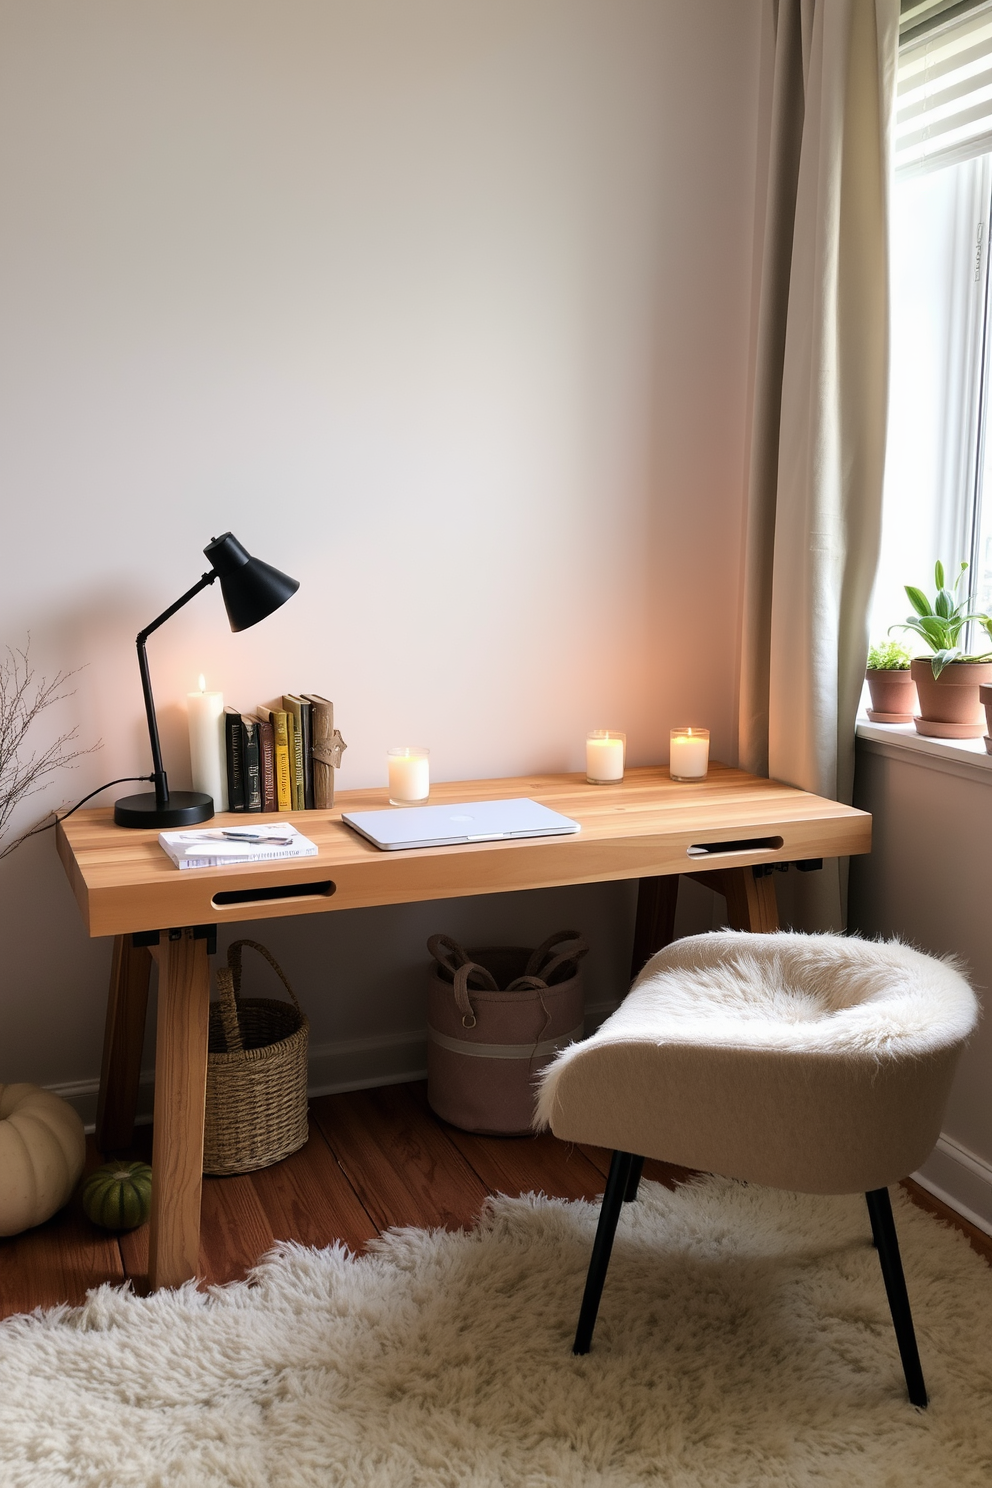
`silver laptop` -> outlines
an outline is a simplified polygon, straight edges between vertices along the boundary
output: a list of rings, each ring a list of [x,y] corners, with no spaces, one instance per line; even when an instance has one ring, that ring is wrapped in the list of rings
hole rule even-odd
[[[493,800],[456,804],[342,813],[342,820],[382,850],[408,849],[577,833],[580,829],[579,823],[528,798]]]

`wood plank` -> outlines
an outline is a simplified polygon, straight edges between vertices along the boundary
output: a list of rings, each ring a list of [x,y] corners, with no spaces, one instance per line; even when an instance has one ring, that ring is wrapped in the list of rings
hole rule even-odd
[[[263,1255],[273,1247],[276,1236],[254,1186],[253,1174],[209,1179],[204,1182],[202,1198],[202,1222],[196,1275],[206,1284],[220,1284],[242,1280]]]
[[[311,1103],[312,1115],[362,1203],[380,1231],[395,1225],[456,1229],[470,1226],[487,1196],[486,1187],[436,1122],[428,1120],[407,1086],[395,1086],[321,1097]]]
[[[47,1222],[15,1236],[0,1238],[0,1317],[66,1303],[77,1306],[84,1301],[88,1289],[105,1283],[120,1284],[126,1278],[116,1235],[93,1224],[84,1216],[78,1190],[68,1204]],[[103,1163],[92,1136],[88,1138],[84,1176]]]
[[[936,1198],[911,1179],[904,1179],[900,1186],[904,1189],[915,1204],[945,1224],[962,1232],[967,1238],[972,1247],[988,1264],[992,1266],[992,1236],[981,1230],[951,1208]]]
[[[192,930],[186,928],[178,939],[164,938],[159,949],[159,980],[153,1150],[153,1190],[149,1240],[149,1279],[152,1287],[179,1285],[196,1274],[198,1264],[208,1032],[209,976],[206,940],[194,938]]]
[[[195,1273],[202,1286],[241,1280],[273,1245],[277,1238],[297,1238],[293,1235],[277,1236],[254,1185],[254,1175],[203,1178],[200,1239]],[[120,1248],[126,1274],[137,1293],[144,1296],[149,1290],[149,1225],[120,1235]]]
[[[315,1121],[311,1119],[309,1140],[302,1149],[281,1162],[252,1174],[253,1186],[276,1239],[294,1240],[303,1245],[321,1247],[340,1239],[356,1254],[378,1233],[378,1227],[362,1204]]]
[[[134,947],[130,936],[118,936],[115,941],[109,990],[96,1125],[97,1145],[104,1154],[119,1152],[131,1143],[133,1136],[148,999],[151,959],[147,947]]]
[[[481,1138],[442,1127],[427,1110],[423,1085],[376,1092],[359,1092],[315,1101],[343,1148],[367,1147],[375,1156],[373,1168],[359,1184],[378,1193],[377,1225],[409,1224],[412,1209],[437,1217],[438,1201],[422,1202],[423,1163],[439,1172],[443,1206],[472,1220],[487,1189],[554,1189],[560,1196],[575,1192],[588,1177],[592,1198],[601,1194],[611,1155],[606,1149],[524,1139]],[[284,1163],[240,1179],[211,1178],[204,1181],[203,1242],[199,1262],[201,1273],[214,1282],[242,1277],[278,1237],[319,1244],[331,1211],[336,1235],[358,1248],[359,1234],[341,1234],[342,1214],[368,1238],[373,1220],[347,1208],[351,1184],[335,1187],[342,1171],[321,1133],[315,1133],[305,1148]],[[45,1225],[0,1242],[0,1315],[28,1311],[37,1306],[83,1302],[86,1290],[105,1281],[117,1284],[127,1275],[143,1286],[147,1274],[148,1226],[115,1237],[85,1221],[78,1199]],[[907,1179],[903,1186],[920,1207],[965,1233],[976,1250],[992,1265],[992,1239]],[[649,1160],[644,1175],[670,1187],[690,1176],[687,1170]],[[419,1149],[417,1176],[394,1151],[386,1162],[398,1126],[406,1131],[407,1148]],[[150,1151],[148,1127],[139,1127],[127,1157],[147,1160]],[[103,1160],[92,1139],[87,1140],[87,1172]],[[588,1167],[572,1166],[577,1155]],[[467,1174],[468,1188],[458,1191]],[[398,1194],[400,1207],[390,1207]]]
[[[331,810],[301,813],[299,824],[318,846],[318,857],[179,874],[158,846],[156,832],[115,828],[109,808],[79,812],[58,826],[59,851],[92,936],[192,924],[236,922],[250,912],[252,919],[551,886],[673,874],[700,863],[687,855],[690,847],[748,838],[781,840],[781,845],[712,855],[705,861],[714,868],[865,852],[870,849],[870,817],[864,812],[714,763],[704,782],[673,783],[665,767],[629,770],[620,785],[591,787],[580,774],[445,783],[432,787],[432,802],[531,797],[581,822],[581,831],[574,836],[382,853],[341,823],[341,810],[387,808],[386,788],[342,793]],[[324,882],[332,886],[300,897],[230,905],[214,903],[218,891],[271,890]],[[229,819],[221,813],[214,821],[222,827]]]
[[[502,1193],[515,1196],[532,1191],[567,1200],[581,1199],[594,1200],[603,1193],[602,1175],[577,1146],[561,1142],[550,1133],[513,1137],[493,1137],[464,1132],[443,1122],[444,1133],[472,1167],[491,1194]]]

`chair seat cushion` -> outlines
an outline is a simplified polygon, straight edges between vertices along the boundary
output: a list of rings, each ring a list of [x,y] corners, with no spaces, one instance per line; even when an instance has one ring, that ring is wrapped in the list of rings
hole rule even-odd
[[[680,939],[654,956],[645,966],[623,1003],[594,1036],[598,1039],[644,1037],[703,1044],[857,1055],[920,1054],[965,1038],[977,1017],[976,997],[953,960],[939,960],[898,941],[880,942],[829,934],[811,935],[788,932],[772,934],[723,931]]]

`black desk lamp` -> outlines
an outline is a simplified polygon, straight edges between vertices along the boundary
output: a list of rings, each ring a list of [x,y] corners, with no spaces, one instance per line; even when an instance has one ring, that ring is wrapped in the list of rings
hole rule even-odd
[[[152,756],[155,791],[122,798],[115,803],[114,821],[123,827],[165,828],[191,825],[210,819],[214,813],[213,798],[201,792],[170,792],[162,758],[145,645],[151,634],[198,593],[219,578],[232,631],[247,629],[279,608],[299,587],[299,582],[249,554],[230,532],[215,539],[203,550],[212,568],[191,588],[136,636],[136,643]]]

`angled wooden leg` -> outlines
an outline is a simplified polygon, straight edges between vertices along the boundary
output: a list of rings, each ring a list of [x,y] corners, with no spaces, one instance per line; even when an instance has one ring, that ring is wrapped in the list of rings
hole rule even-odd
[[[96,1122],[96,1144],[102,1152],[109,1153],[129,1147],[132,1141],[145,1028],[151,959],[147,947],[134,947],[130,935],[115,937],[107,1010],[100,1086]]]
[[[780,928],[775,890],[774,873],[756,877],[751,867],[721,869],[705,873],[695,873],[687,875],[726,897],[730,928],[761,933],[773,932]]]
[[[632,1166],[638,1159],[632,1154],[615,1150],[613,1155],[602,1204],[573,1347],[573,1354],[586,1354],[590,1351],[592,1337],[618,1222],[631,1174]]]
[[[875,1245],[878,1254],[910,1400],[918,1408],[927,1408],[928,1400],[915,1334],[909,1300],[903,1272],[888,1188],[866,1192],[866,1197]]]
[[[775,874],[765,874],[757,878],[750,867],[724,870],[728,911],[731,928],[761,933],[773,932],[780,928],[775,890]]]
[[[198,1264],[208,1035],[209,969],[206,939],[195,939],[191,929],[185,929],[175,941],[163,934],[158,957],[159,977],[153,1147],[153,1188],[149,1243],[149,1283],[152,1288],[178,1285],[196,1275]]]
[[[631,965],[631,979],[638,975],[649,958],[659,950],[671,943],[673,937],[679,882],[679,874],[640,878]]]

